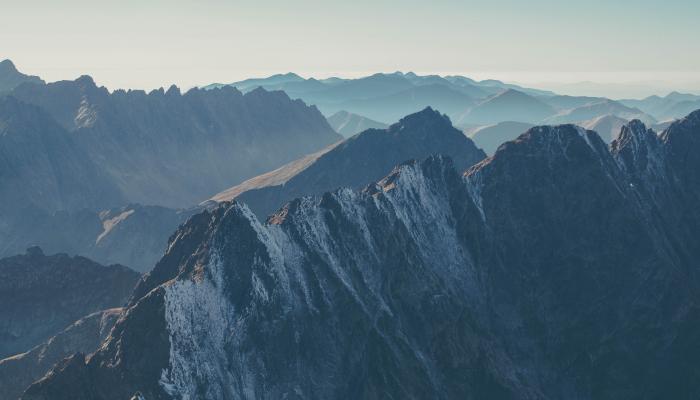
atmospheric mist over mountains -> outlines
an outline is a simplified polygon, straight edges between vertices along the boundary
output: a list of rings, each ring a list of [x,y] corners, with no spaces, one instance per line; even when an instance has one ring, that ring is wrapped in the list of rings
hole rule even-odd
[[[62,2],[10,2],[3,6],[0,57],[0,400],[229,400],[250,399],[697,400],[700,396],[700,91],[699,4],[676,0],[637,3],[520,1],[351,2],[150,2],[93,3],[69,0]]]

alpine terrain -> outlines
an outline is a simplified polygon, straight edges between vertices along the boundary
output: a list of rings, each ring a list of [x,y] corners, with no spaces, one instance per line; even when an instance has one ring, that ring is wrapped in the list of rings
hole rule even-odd
[[[700,234],[700,111],[695,111],[657,135],[638,120],[629,122],[609,147],[595,133],[573,125],[535,126],[465,172],[443,155],[402,163],[384,178],[359,190],[343,189],[291,201],[262,223],[246,205],[229,201],[189,219],[172,238],[165,255],[135,289],[127,307],[107,339],[93,355],[77,354],[59,363],[53,371],[27,389],[22,399],[236,399],[325,398],[482,399],[694,399],[700,396],[700,318],[697,238]]]

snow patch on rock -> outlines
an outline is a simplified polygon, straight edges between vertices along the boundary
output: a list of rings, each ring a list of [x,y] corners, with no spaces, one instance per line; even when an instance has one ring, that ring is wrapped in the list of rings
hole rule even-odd
[[[168,330],[170,343],[170,366],[162,371],[160,384],[169,395],[186,400],[193,400],[198,398],[219,399],[230,398],[235,384],[233,377],[226,368],[226,339],[234,325],[235,314],[232,306],[223,293],[224,287],[222,261],[214,252],[207,267],[211,278],[198,281],[186,280],[177,281],[166,287],[165,296],[165,318]]]

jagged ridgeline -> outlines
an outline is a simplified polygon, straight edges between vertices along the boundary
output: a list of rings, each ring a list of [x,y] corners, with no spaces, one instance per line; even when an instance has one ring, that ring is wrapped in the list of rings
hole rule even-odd
[[[71,81],[45,83],[39,79],[19,73],[11,62],[3,61],[0,68],[0,257],[18,254],[29,246],[40,245],[47,253],[62,252],[89,256],[104,264],[121,263],[142,271],[149,270],[161,256],[169,235],[191,213],[186,210],[222,190],[341,140],[316,108],[290,98],[283,92],[270,92],[260,89],[243,93],[231,87],[213,90],[192,89],[182,94],[177,87],[146,92],[139,90],[118,90],[110,92],[87,76]]]
[[[244,94],[231,87],[207,91],[193,88],[182,95],[177,87],[148,93],[138,90],[108,92],[106,88],[97,86],[90,77],[84,76],[74,81],[64,81],[47,84],[21,84],[10,93],[9,104],[0,103],[0,111],[6,107],[18,108],[7,133],[3,134],[3,148],[23,154],[30,145],[36,151],[43,148],[47,128],[66,142],[97,171],[112,189],[111,201],[88,201],[83,206],[88,208],[120,206],[127,202],[174,207],[186,207],[195,204],[220,190],[324,147],[341,139],[317,110],[298,100],[292,100],[283,92],[270,92],[260,89]],[[58,172],[64,172],[64,166],[75,162],[69,155],[38,153],[37,157],[47,157]],[[65,200],[61,196],[44,205],[45,210],[66,209]],[[37,131],[37,137],[23,137],[19,132],[28,130],[27,125]],[[21,159],[8,166],[19,170],[18,176],[22,178]],[[32,118],[26,121],[18,116],[28,115]],[[95,196],[83,196],[90,200]],[[75,197],[83,193],[76,191]]]
[[[143,399],[326,398],[479,399],[694,399],[700,397],[700,311],[698,307],[700,210],[700,111],[676,122],[658,137],[638,121],[628,124],[610,148],[593,132],[570,125],[532,128],[463,174],[442,156],[401,164],[386,178],[359,191],[346,189],[291,201],[264,224],[242,203],[228,203],[193,217],[175,234],[164,258],[138,285],[127,309],[102,347],[93,356],[72,356],[27,390],[23,399],[126,399],[136,394]]]
[[[251,179],[216,195],[212,200],[221,201],[236,199],[247,204],[252,211],[262,220],[292,199],[308,195],[318,195],[343,187],[358,189],[387,175],[397,164],[410,159],[421,159],[434,154],[449,155],[458,170],[465,170],[485,158],[486,154],[460,131],[453,127],[449,118],[428,106],[421,111],[406,116],[385,129],[368,129],[342,142],[268,173]]]

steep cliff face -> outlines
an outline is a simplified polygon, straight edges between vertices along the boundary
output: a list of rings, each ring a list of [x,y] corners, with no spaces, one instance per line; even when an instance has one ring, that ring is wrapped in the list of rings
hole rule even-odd
[[[657,137],[636,121],[628,125],[610,150],[594,132],[573,126],[535,127],[461,175],[447,158],[437,157],[402,164],[382,180],[359,191],[347,189],[291,201],[263,225],[244,204],[228,203],[192,218],[173,237],[166,255],[135,289],[128,310],[101,349],[90,357],[74,356],[27,390],[24,399],[122,399],[138,393],[147,399],[316,398],[617,399],[693,399],[700,395],[698,286],[696,257],[698,176],[695,166],[700,128],[696,115],[690,115]]]
[[[105,309],[124,305],[139,277],[138,273],[120,265],[104,266],[82,257],[70,257],[64,254],[46,256],[37,248],[31,248],[27,254],[0,259],[0,357],[5,357],[26,351],[46,340],[80,318],[88,314]]]
[[[218,191],[322,148],[342,138],[332,130],[319,111],[298,100],[292,101],[282,92],[268,92],[259,88],[244,95],[230,87],[208,91],[193,89],[182,95],[175,86],[166,91],[116,91],[111,93],[102,87],[97,87],[90,77],[85,76],[73,81],[65,81],[42,85],[25,84],[15,89],[11,94],[24,102],[36,105],[45,110],[68,131],[72,132],[81,149],[105,171],[130,202],[175,207],[191,206]]]

